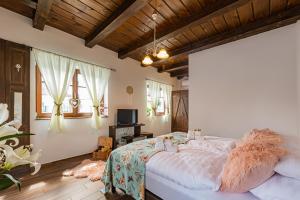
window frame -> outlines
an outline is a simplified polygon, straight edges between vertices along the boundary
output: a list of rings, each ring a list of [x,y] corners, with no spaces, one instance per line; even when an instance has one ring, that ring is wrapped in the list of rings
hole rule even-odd
[[[164,101],[166,101],[163,97],[162,95],[161,97],[161,93],[159,99],[162,98],[163,99],[164,107],[164,111],[162,112],[157,112],[157,109],[154,110],[155,116],[164,116],[166,113],[166,102]],[[146,87],[146,91],[147,90],[149,89],[149,85],[147,83]],[[149,97],[148,92],[148,90],[147,93],[147,105],[149,101],[148,100],[148,95]],[[162,88],[159,89],[162,91]],[[152,107],[151,109],[153,110]]]
[[[164,111],[163,112],[159,112],[155,111],[155,115],[158,116],[164,116],[166,112],[166,107],[165,103],[166,105],[164,97],[161,95],[162,91],[162,88],[160,88],[160,97],[157,99],[163,99],[163,105],[164,103],[163,107],[164,105]]]
[[[53,113],[43,113],[42,110],[42,76],[40,72],[38,67],[36,65],[36,119],[50,119],[52,114]],[[63,113],[64,117],[65,118],[76,119],[87,118],[91,118],[92,116],[92,112],[90,113],[80,113],[79,110],[79,106],[75,108],[73,106],[73,112],[71,113]],[[78,74],[80,74],[80,73],[79,69],[76,69],[73,76],[72,81],[73,99],[77,99],[78,97]],[[101,115],[102,118],[106,118],[109,116],[105,115]],[[104,96],[101,102],[102,104],[102,101],[104,105],[104,99],[105,97]]]

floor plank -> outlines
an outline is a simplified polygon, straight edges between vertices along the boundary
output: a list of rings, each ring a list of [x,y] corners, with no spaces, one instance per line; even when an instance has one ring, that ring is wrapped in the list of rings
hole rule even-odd
[[[67,169],[70,169],[81,163],[81,161],[85,159],[90,158],[90,155],[86,155],[63,160],[44,165],[38,174],[31,176],[27,176],[21,179],[22,181],[22,189],[20,193],[14,186],[4,191],[0,191],[0,200],[68,200],[134,200],[129,196],[122,194],[120,190],[117,194],[109,194],[105,195],[100,192],[100,189],[104,187],[101,181],[92,182],[86,178],[80,179],[76,179],[73,177],[63,177],[62,172]]]

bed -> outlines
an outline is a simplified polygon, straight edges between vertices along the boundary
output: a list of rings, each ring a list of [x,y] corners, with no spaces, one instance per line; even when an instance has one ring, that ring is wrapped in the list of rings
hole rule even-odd
[[[228,193],[216,192],[218,189],[220,184],[218,174],[221,174],[223,164],[227,158],[226,156],[235,145],[235,140],[227,138],[223,138],[207,136],[204,141],[198,140],[192,140],[185,144],[179,145],[179,152],[175,153],[163,151],[152,156],[146,164],[146,170],[145,187],[147,191],[146,194],[146,200],[150,194],[152,199],[177,200],[207,200],[255,200],[256,198],[250,193],[241,194],[237,193]],[[203,186],[203,179],[208,186]]]
[[[169,180],[162,177],[151,172],[146,171],[146,180],[145,178],[146,186],[146,191],[145,200],[159,200],[163,199],[164,200],[259,200],[250,193],[228,193],[216,192],[209,190],[194,190],[188,189]]]
[[[143,195],[146,200],[204,200],[208,199],[213,200],[257,200],[251,193],[227,193],[217,192],[220,186],[220,175],[228,153],[235,146],[235,141],[232,139],[213,137],[208,137],[200,142],[196,140],[186,141],[186,133],[172,133],[178,141],[179,153],[167,152],[165,151],[157,152],[153,150],[153,143],[155,143],[155,139],[151,139],[146,141],[140,141],[119,149],[112,153],[111,157],[107,165],[106,174],[103,181],[106,186],[106,192],[116,187],[124,191],[132,196],[136,199],[143,199]],[[139,179],[140,183],[133,183],[133,179]],[[146,158],[144,162],[139,158]],[[138,177],[133,177],[137,173]],[[141,192],[140,196],[136,193]],[[136,167],[132,168],[133,164]]]

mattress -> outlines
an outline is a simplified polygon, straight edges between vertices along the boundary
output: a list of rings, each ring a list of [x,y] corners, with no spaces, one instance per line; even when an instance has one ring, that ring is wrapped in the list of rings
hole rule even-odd
[[[228,153],[235,144],[234,140],[222,138],[213,138],[215,139],[197,140],[190,141],[186,144],[182,144],[178,146],[178,153],[163,151],[152,156],[146,164],[146,169],[151,172],[189,189],[195,190],[204,189],[208,189],[216,191],[219,189],[221,182],[221,178],[220,176],[222,172],[223,166],[226,161]]]
[[[171,181],[151,172],[146,170],[146,177],[145,179],[146,189],[158,196],[164,200],[259,200],[250,193],[229,193],[215,192],[211,190],[206,189],[196,190],[189,189]]]

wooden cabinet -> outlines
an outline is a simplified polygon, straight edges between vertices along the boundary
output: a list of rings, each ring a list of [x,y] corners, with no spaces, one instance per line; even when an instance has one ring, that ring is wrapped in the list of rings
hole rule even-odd
[[[4,43],[5,45],[5,41],[0,39],[0,103],[2,103],[6,102],[5,96],[6,98],[5,81],[5,69],[4,65],[5,67],[4,59],[5,53],[4,55],[5,50]]]
[[[3,40],[0,40],[0,103],[7,103],[9,111],[10,111],[9,120],[12,120],[16,117],[17,113],[22,122],[21,131],[30,132],[30,47]],[[20,140],[20,144],[29,144],[29,137],[24,137]]]
[[[183,132],[187,132],[188,130],[188,90],[181,90],[179,91],[173,91],[172,94],[172,132],[180,131]]]

